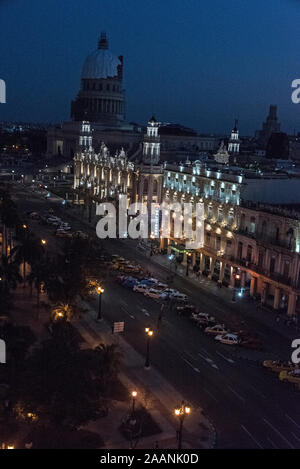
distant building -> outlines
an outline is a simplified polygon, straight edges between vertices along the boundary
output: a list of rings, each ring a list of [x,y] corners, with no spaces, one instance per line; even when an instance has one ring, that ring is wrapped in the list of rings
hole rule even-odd
[[[266,156],[267,158],[278,159],[289,159],[289,139],[286,133],[280,132],[275,132],[277,133],[272,133],[268,141],[266,148]]]
[[[107,38],[105,33],[102,33],[98,44],[98,49],[91,53],[86,59],[83,66],[81,78],[81,87],[77,97],[72,103],[71,108],[71,116],[73,120],[78,121],[86,120],[111,126],[119,126],[125,119],[125,92],[123,88],[123,56],[116,57],[109,51]]]
[[[270,137],[274,133],[280,132],[280,123],[278,122],[277,113],[277,106],[275,105],[270,105],[269,112],[269,113],[266,120],[263,124],[262,129],[256,132],[256,136],[258,143],[258,145],[264,148],[266,147]]]

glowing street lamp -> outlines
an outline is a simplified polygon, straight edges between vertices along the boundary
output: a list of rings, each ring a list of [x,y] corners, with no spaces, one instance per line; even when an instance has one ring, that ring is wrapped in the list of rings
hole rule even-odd
[[[41,242],[42,246],[45,246],[47,243],[48,242],[44,239],[42,239]]]
[[[135,409],[135,403],[137,395],[137,391],[133,391],[131,394],[132,398],[132,415],[134,415]]]
[[[97,289],[97,294],[99,295],[98,312],[97,321],[101,321],[103,319],[102,316],[102,303],[101,298],[102,300],[102,294],[104,293],[104,289],[100,286],[98,286]]]
[[[152,330],[148,327],[144,329],[146,330],[145,331],[147,339],[146,359],[145,364],[145,369],[150,369],[150,340],[153,335],[153,330]]]
[[[175,416],[179,418],[179,422],[178,439],[178,449],[180,450],[182,447],[182,443],[183,423],[186,416],[190,414],[191,410],[190,406],[188,405],[183,401],[182,400],[181,406],[177,408],[174,410]]]

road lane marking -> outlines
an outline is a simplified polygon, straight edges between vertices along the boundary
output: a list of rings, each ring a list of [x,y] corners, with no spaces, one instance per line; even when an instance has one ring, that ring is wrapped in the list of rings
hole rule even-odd
[[[287,414],[284,415],[299,429],[300,429],[300,426],[296,423],[298,422],[296,422]]]
[[[244,425],[241,425],[241,427],[247,434],[256,444],[260,449],[263,449],[262,445],[258,442],[255,438],[247,429]]]
[[[235,362],[235,361],[230,358],[227,357],[222,354],[221,352],[217,351],[216,350],[216,354],[217,354],[223,358],[223,359],[232,364],[236,363]]]
[[[147,316],[150,316],[150,314],[146,309],[142,308],[141,307],[142,312]]]
[[[204,360],[213,368],[219,370],[218,366],[215,364],[213,360],[208,357],[206,357],[199,352],[198,351],[198,355]]]
[[[123,307],[120,308],[132,319],[135,319],[135,316],[132,315]]]
[[[236,391],[230,386],[228,384],[228,389],[239,399],[243,402],[245,402],[245,398],[243,397]]]
[[[183,357],[182,356],[183,361],[189,365],[195,372],[200,373],[200,370],[197,368],[193,366],[193,364]]]
[[[263,421],[276,433],[281,437],[283,441],[285,441],[288,446],[292,449],[295,449],[293,445],[291,444],[289,440],[287,440],[285,436],[280,433],[269,421],[264,418],[263,417]]]
[[[203,387],[202,389],[213,399],[218,403],[219,401],[209,390]]]

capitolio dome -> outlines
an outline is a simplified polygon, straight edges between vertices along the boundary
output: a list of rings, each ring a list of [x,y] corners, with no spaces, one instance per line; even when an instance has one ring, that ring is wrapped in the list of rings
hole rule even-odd
[[[98,49],[89,55],[86,59],[83,66],[81,79],[103,79],[116,77],[118,74],[118,67],[121,66],[121,62],[118,57],[114,56],[108,49],[108,41],[105,33],[102,33],[98,44]]]

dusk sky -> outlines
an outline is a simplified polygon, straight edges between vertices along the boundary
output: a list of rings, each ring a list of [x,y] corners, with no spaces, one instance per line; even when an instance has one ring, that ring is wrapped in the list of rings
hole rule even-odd
[[[0,0],[0,77],[7,82],[7,104],[0,104],[0,120],[59,122],[70,119],[70,103],[79,90],[81,69],[86,56],[96,48],[100,31],[106,31],[112,52],[124,56],[125,66],[124,70],[127,105],[127,120],[143,123],[154,113],[159,120],[178,123],[195,128],[198,132],[227,133],[238,116],[241,135],[253,134],[265,118],[270,104],[277,104],[279,119],[284,131],[300,131],[300,104],[296,105],[291,102],[291,81],[300,77],[300,0],[88,0]]]

